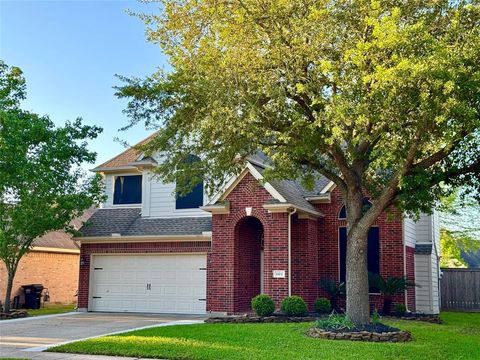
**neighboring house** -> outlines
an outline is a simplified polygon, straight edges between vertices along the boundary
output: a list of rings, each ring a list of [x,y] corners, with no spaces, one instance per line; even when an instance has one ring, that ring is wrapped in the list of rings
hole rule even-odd
[[[91,311],[185,313],[197,314],[216,313],[244,313],[250,311],[250,299],[261,292],[270,295],[278,305],[289,294],[302,296],[311,309],[316,298],[325,295],[317,286],[318,279],[329,278],[341,281],[345,280],[346,215],[339,191],[329,179],[319,178],[313,191],[306,191],[297,181],[261,181],[269,160],[257,155],[250,157],[243,171],[230,179],[214,198],[208,200],[200,184],[189,195],[177,199],[175,195],[175,184],[165,184],[151,174],[161,157],[147,158],[131,148],[93,170],[104,176],[108,199],[82,229],[79,292],[79,309]],[[403,218],[399,211],[393,209],[387,214],[382,214],[369,233],[368,269],[384,276],[406,276],[420,285],[395,297],[395,302],[406,304],[409,310],[430,313],[439,313],[438,280],[439,233],[437,217],[425,215],[417,222]],[[370,297],[372,307],[381,308],[382,296],[373,292]]]
[[[12,291],[12,298],[19,295],[19,305],[24,304],[24,299],[22,285],[37,284],[41,284],[45,287],[44,294],[48,292],[51,303],[73,304],[77,301],[79,258],[80,251],[78,246],[73,239],[71,235],[62,231],[54,231],[34,240],[32,249],[25,255],[21,259],[15,276]],[[7,273],[4,263],[0,260],[0,301],[4,302],[7,280]],[[74,220],[72,223],[77,229],[89,218],[94,211],[93,207],[79,218]]]

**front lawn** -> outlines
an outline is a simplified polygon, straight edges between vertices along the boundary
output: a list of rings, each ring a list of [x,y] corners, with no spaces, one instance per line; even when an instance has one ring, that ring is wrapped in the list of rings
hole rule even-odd
[[[49,304],[39,309],[28,309],[27,311],[29,316],[33,316],[48,315],[63,313],[75,311],[74,310],[75,305],[71,304],[70,305],[56,304]]]
[[[414,341],[407,343],[370,343],[315,339],[306,337],[305,332],[313,323],[274,324],[211,324],[183,325],[153,328],[67,344],[49,349],[49,351],[154,358],[179,359],[370,359],[480,359],[480,313],[443,313],[442,318],[445,323],[441,325],[412,321],[385,321],[385,323],[412,332]]]

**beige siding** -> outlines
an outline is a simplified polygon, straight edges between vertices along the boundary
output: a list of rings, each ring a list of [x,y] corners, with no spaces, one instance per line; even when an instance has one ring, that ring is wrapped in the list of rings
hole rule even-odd
[[[432,268],[430,255],[421,255],[415,254],[415,282],[417,286],[415,290],[416,298],[416,310],[419,312],[429,313],[433,313],[434,309],[432,303],[432,277],[431,268]]]
[[[432,235],[431,226],[431,219],[430,215],[425,214],[421,214],[420,217],[416,223],[416,242],[419,243],[431,242],[432,240],[431,233]]]
[[[110,174],[106,174],[104,178],[105,188],[105,192],[107,196],[107,197],[104,203],[104,207],[111,207],[113,204],[113,185],[114,179],[113,175]]]
[[[175,208],[176,204],[175,193],[175,184],[173,183],[166,184],[156,177],[152,176],[149,176],[147,182],[147,187],[149,187],[149,195],[148,202],[144,203],[144,208],[148,208],[145,212],[144,216],[157,217],[183,217],[211,216],[210,214],[198,208],[194,209],[182,209],[178,210]],[[204,194],[204,204],[208,203],[205,195]]]
[[[410,218],[404,218],[404,227],[403,225],[404,231],[404,241],[405,245],[413,248],[415,247],[416,239],[416,225],[414,220]]]

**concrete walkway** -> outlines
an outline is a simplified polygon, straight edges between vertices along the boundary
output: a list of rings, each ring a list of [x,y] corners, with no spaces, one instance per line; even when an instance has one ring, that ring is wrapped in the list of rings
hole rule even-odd
[[[83,339],[123,332],[135,329],[159,326],[198,323],[203,321],[204,316],[180,315],[139,314],[109,313],[69,313],[53,316],[46,316],[0,321],[0,358],[17,358],[47,360],[52,359],[100,360],[119,359],[118,357],[78,355],[72,354],[50,353],[40,352],[51,346]],[[134,359],[132,358],[120,358],[124,359]]]

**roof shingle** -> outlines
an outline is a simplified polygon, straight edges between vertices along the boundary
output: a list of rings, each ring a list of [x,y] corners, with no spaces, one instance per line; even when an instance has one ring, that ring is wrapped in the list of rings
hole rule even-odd
[[[201,235],[202,233],[211,231],[211,217],[205,217],[164,218],[141,218],[141,208],[120,208],[116,209],[98,209],[80,231],[82,237],[93,237],[112,236],[112,234],[119,234],[123,236],[189,235]]]

